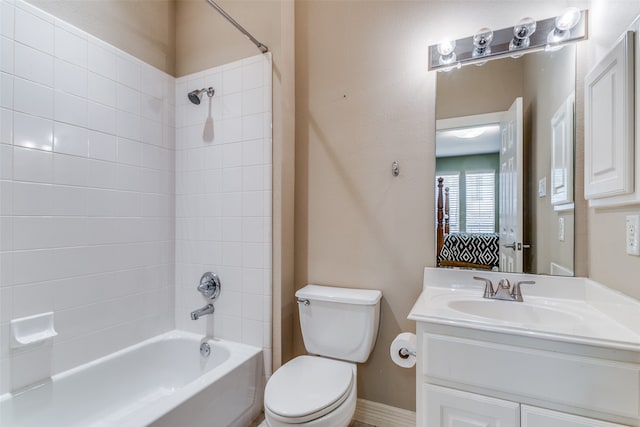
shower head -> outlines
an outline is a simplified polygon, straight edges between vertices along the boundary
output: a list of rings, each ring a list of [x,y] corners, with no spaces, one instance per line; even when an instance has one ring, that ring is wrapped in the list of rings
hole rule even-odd
[[[196,105],[199,105],[201,102],[202,94],[205,93],[211,98],[214,95],[215,91],[213,87],[208,87],[210,88],[204,88],[199,90],[195,90],[188,93],[188,97],[191,102]]]

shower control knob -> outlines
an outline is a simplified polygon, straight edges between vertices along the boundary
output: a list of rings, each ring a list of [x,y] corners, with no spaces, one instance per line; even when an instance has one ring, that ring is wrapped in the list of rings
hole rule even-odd
[[[207,272],[202,275],[200,282],[197,288],[200,293],[205,297],[209,299],[214,300],[218,297],[221,291],[221,282],[219,276],[216,274],[211,272]]]

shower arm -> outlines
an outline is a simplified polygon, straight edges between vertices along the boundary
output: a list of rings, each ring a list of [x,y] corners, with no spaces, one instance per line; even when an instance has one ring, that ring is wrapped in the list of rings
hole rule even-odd
[[[229,15],[217,4],[212,0],[206,0],[207,4],[208,3],[227,20],[242,33],[253,43],[255,44],[262,53],[268,52],[268,47],[260,42],[255,38],[236,21]]]

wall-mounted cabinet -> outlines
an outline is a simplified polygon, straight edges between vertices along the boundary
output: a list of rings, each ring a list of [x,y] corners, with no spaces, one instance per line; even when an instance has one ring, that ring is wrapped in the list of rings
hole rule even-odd
[[[585,77],[585,184],[584,195],[591,207],[601,207],[640,203],[640,149],[637,145],[639,131],[634,124],[640,122],[640,101],[639,84],[640,66],[636,65],[640,57],[640,20],[637,19],[611,50]]]

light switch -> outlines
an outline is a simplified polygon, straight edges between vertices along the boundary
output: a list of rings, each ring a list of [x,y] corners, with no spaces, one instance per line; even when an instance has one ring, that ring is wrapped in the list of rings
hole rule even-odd
[[[539,179],[538,184],[538,194],[539,198],[545,197],[546,195],[546,177],[542,177],[544,178]]]
[[[565,224],[564,217],[559,217],[558,220],[558,240],[561,241],[565,241]]]
[[[627,254],[632,255],[640,256],[640,215],[630,215],[626,217],[626,250]]]

